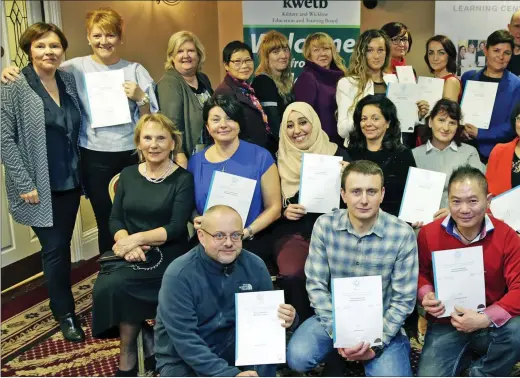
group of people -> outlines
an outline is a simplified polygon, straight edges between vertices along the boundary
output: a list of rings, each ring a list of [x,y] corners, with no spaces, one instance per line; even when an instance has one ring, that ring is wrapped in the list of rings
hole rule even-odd
[[[51,309],[66,340],[80,342],[86,337],[75,314],[70,282],[70,243],[81,194],[90,198],[97,222],[100,253],[110,251],[124,263],[102,268],[94,287],[92,336],[121,338],[118,376],[137,375],[137,336],[142,330],[147,368],[157,369],[161,375],[275,375],[276,365],[235,368],[235,292],[273,290],[268,266],[277,271],[277,286],[285,291],[285,301],[278,310],[283,326],[295,330],[287,349],[287,363],[296,371],[307,371],[325,360],[333,375],[342,375],[345,361],[362,361],[367,375],[412,375],[409,358],[410,344],[401,327],[418,302],[429,316],[419,375],[455,375],[467,368],[470,375],[506,375],[520,358],[518,339],[520,307],[520,237],[509,226],[486,212],[490,199],[520,184],[520,67],[520,12],[514,13],[507,30],[494,31],[485,43],[486,65],[481,71],[467,71],[460,80],[456,75],[456,48],[447,36],[437,35],[427,40],[424,60],[433,76],[444,80],[443,98],[431,108],[426,101],[418,101],[414,133],[403,133],[395,105],[385,96],[388,76],[403,64],[413,42],[407,26],[397,21],[360,34],[347,68],[329,35],[319,32],[309,35],[304,43],[305,69],[293,85],[289,42],[281,32],[266,32],[259,46],[260,63],[255,71],[252,48],[240,40],[228,43],[221,54],[227,76],[215,90],[203,69],[205,50],[198,38],[188,30],[174,33],[168,42],[164,75],[156,85],[143,65],[122,59],[123,18],[111,8],[101,8],[88,13],[85,26],[93,54],[61,62],[69,42],[57,26],[45,23],[32,24],[22,35],[19,43],[31,62],[20,70],[11,66],[2,70],[1,142],[10,212],[16,222],[31,226],[41,242],[43,269],[48,285]],[[333,350],[330,279],[381,274],[383,285],[384,332],[383,347],[371,348],[366,344]],[[434,297],[431,252],[470,246],[483,245],[487,307],[482,313],[462,308],[443,320],[444,305]],[[323,215],[308,212],[298,203],[303,152],[341,157],[341,199],[338,209]],[[85,74],[122,69],[132,122],[122,125],[92,128]],[[440,207],[431,224],[409,224],[397,219],[410,166],[448,174]],[[234,209],[221,205],[205,209],[215,171],[257,180],[247,218],[243,220]],[[467,80],[499,83],[489,130],[464,123],[459,103]],[[461,357],[468,345],[482,354],[472,365]],[[110,180],[120,174],[113,204],[108,191]],[[190,239],[188,222],[194,225],[195,233]],[[157,318],[154,330],[145,320]]]

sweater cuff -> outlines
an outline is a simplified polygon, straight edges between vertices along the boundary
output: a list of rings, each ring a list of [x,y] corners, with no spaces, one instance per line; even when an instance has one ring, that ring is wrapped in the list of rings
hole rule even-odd
[[[482,312],[486,315],[487,315],[492,322],[496,327],[500,327],[504,325],[508,320],[512,318],[512,316],[504,309],[499,305],[495,303],[488,307]]]
[[[425,295],[429,293],[430,292],[434,292],[434,288],[433,286],[428,284],[429,285],[424,285],[418,290],[418,294],[417,296],[419,304],[423,305],[422,304],[422,301]]]

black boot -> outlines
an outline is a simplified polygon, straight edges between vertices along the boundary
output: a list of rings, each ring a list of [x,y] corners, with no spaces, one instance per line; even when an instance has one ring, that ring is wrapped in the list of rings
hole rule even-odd
[[[129,370],[122,370],[118,369],[115,374],[114,376],[117,377],[137,377],[138,375],[138,368],[136,363],[136,366],[133,368]]]
[[[75,314],[71,313],[66,314],[66,315],[59,317],[58,321],[59,321],[61,331],[65,339],[72,342],[80,342],[85,340],[85,334],[79,323],[79,322]]]

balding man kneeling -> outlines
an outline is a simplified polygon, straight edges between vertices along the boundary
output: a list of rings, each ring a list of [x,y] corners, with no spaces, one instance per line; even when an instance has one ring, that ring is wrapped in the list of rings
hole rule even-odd
[[[187,253],[170,264],[165,273],[160,291],[155,330],[155,347],[157,366],[161,376],[276,376],[276,365],[266,365],[249,367],[242,370],[234,366],[235,356],[235,293],[272,290],[272,283],[270,275],[263,261],[255,255],[242,249],[243,224],[240,215],[231,207],[219,205],[208,209],[203,217],[202,226],[197,232],[200,244]],[[293,324],[296,314],[294,308],[287,304],[281,304],[278,312],[280,319],[285,321],[282,326],[286,328]]]

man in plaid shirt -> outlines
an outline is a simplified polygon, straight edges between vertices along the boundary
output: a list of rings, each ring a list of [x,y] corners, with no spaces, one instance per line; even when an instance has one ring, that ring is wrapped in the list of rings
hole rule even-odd
[[[290,339],[286,360],[291,368],[300,372],[308,371],[326,359],[329,354],[338,354],[346,360],[363,362],[366,376],[412,376],[410,361],[410,344],[402,328],[404,321],[414,308],[416,299],[418,270],[417,241],[413,230],[409,225],[379,208],[384,196],[383,173],[378,164],[362,159],[351,164],[343,171],[341,194],[348,210],[337,210],[319,217],[314,226],[305,271],[307,279],[307,291],[316,315],[304,322]],[[332,299],[330,289],[331,279],[336,278],[368,276],[381,274],[383,289],[383,346],[370,348],[370,343],[361,343],[354,347],[334,350],[332,336]]]

